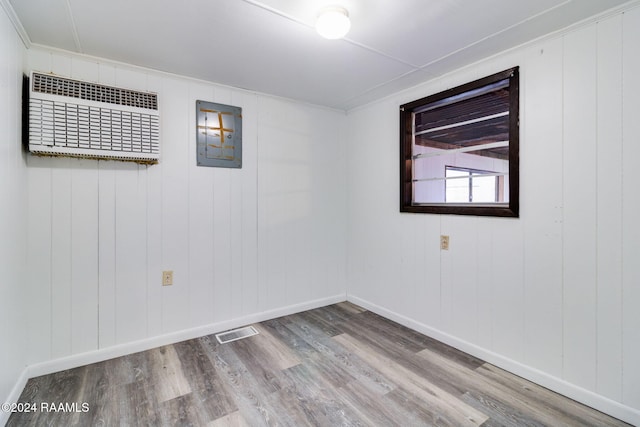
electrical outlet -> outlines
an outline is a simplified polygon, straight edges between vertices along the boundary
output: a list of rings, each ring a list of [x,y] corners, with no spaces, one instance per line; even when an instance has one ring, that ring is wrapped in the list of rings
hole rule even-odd
[[[165,286],[169,286],[173,285],[173,271],[169,270],[170,271],[163,271],[162,276],[162,285]]]
[[[449,250],[449,236],[447,235],[441,235],[440,238],[440,246],[441,250]]]

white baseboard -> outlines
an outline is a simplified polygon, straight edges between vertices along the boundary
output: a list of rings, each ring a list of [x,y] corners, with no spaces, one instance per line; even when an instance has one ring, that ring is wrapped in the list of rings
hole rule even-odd
[[[231,329],[292,314],[341,302],[346,301],[346,294],[339,294],[334,296],[252,314],[238,318],[206,325],[137,341],[113,346],[93,351],[73,355],[28,366],[23,375],[25,379],[22,385],[16,384],[15,389],[19,390],[15,401],[26,383],[27,379],[106,360],[186,340],[217,333]]]
[[[5,401],[0,402],[1,403],[10,403],[17,402],[29,378],[28,375],[27,368],[25,368],[16,382],[10,393]],[[0,425],[3,426],[6,424],[11,414],[11,413],[0,410]]]
[[[243,317],[159,336],[31,365],[25,368],[5,402],[17,402],[29,378],[44,375],[142,351],[239,327],[341,302],[347,300],[382,316],[429,336],[531,381],[631,424],[640,426],[640,411],[574,385],[563,380],[493,352],[389,310],[363,299],[350,295],[339,294],[334,296],[249,315]],[[0,425],[4,425],[11,414],[0,412]]]
[[[526,365],[456,337],[365,300],[349,294],[346,300],[380,315],[474,356],[558,393],[631,424],[640,426],[640,411],[585,389]]]
[[[150,349],[212,334],[243,326],[337,303],[346,301],[346,294],[338,294],[331,297],[323,298],[302,303],[252,314],[242,317],[158,336],[105,348],[30,365],[25,368],[16,382],[5,402],[17,402],[27,382],[31,378],[106,360]],[[0,411],[0,426],[5,425],[11,413]]]

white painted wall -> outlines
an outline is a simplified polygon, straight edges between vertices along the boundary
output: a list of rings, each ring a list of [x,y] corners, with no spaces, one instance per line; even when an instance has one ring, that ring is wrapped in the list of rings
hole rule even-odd
[[[50,361],[210,325],[221,324],[316,301],[344,298],[346,286],[346,161],[343,143],[346,121],[344,113],[198,81],[74,55],[33,48],[28,53],[29,69],[112,85],[158,92],[161,112],[161,159],[158,165],[147,166],[110,161],[28,157],[29,252],[29,364]],[[195,102],[199,99],[243,107],[243,169],[197,168],[195,156]],[[161,270],[174,270],[174,286],[161,287]]]
[[[0,404],[9,395],[24,369],[27,350],[26,339],[27,332],[25,307],[27,303],[27,295],[25,291],[26,257],[26,239],[27,231],[26,212],[27,202],[26,197],[27,177],[25,156],[21,147],[21,125],[22,71],[25,54],[25,48],[3,8],[0,5],[0,280]],[[0,412],[0,424],[3,416]]]
[[[640,54],[640,9],[635,8],[494,57],[449,75],[348,113],[349,181],[348,298],[523,375],[636,423],[640,423],[640,252],[640,196],[637,163],[640,153]],[[398,107],[402,104],[517,65],[521,66],[521,218],[509,219],[399,213],[398,152]],[[450,235],[450,251],[439,251],[440,234]]]

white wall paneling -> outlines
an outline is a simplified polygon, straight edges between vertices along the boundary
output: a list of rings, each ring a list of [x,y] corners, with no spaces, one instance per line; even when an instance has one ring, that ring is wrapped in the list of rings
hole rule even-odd
[[[71,248],[71,224],[72,220],[71,205],[72,195],[71,178],[70,159],[61,159],[57,167],[51,169],[51,179],[50,183],[43,182],[39,190],[46,193],[48,185],[51,192],[51,205],[43,208],[49,211],[49,217],[52,224],[50,239],[51,275],[50,279],[51,291],[51,318],[46,320],[50,321],[52,338],[51,356],[54,358],[63,356],[71,353]]]
[[[415,283],[415,291],[412,310],[415,317],[424,323],[435,325],[441,325],[440,297],[441,293],[440,280],[440,254],[439,238],[441,230],[439,221],[422,221],[416,218],[414,222],[416,232],[413,236],[416,250],[414,259],[415,267],[415,275],[413,279]]]
[[[345,273],[346,217],[342,209],[346,209],[346,190],[344,168],[346,162],[343,131],[344,121],[336,121],[331,111],[318,109],[310,115],[296,106],[278,99],[260,98],[258,102],[258,218],[258,300],[273,309],[279,304],[279,295],[284,294],[290,304],[302,300],[308,286],[315,295],[344,293]],[[334,233],[344,237],[343,245],[335,245]],[[305,275],[304,271],[313,271],[314,275]]]
[[[243,192],[245,188],[241,174],[235,169],[229,169],[230,181],[230,208],[229,212],[230,224],[230,248],[229,253],[230,261],[231,279],[230,283],[231,289],[231,311],[235,317],[239,317],[243,312],[243,300],[245,292],[249,297],[253,290],[253,286],[246,286],[250,284],[243,280],[244,264],[243,253],[244,231],[244,225],[243,210],[251,207],[250,205],[245,208]],[[241,105],[244,98],[243,94],[237,93],[232,93],[228,104],[233,105]],[[303,266],[299,265],[296,271],[305,271],[308,276],[310,271]],[[251,178],[252,182],[256,182],[255,175],[255,169],[244,169],[247,170],[252,170]],[[250,192],[248,196],[252,195],[256,197],[256,192]],[[241,244],[232,244],[234,240]],[[251,221],[256,221],[253,218],[247,218]],[[248,150],[243,146],[243,152]],[[246,266],[251,269],[251,264]],[[255,149],[255,145],[251,148]]]
[[[562,232],[562,196],[563,192],[562,165],[563,159],[562,118],[562,87],[563,82],[562,69],[563,41],[559,38],[543,42],[528,49],[526,55],[526,68],[523,72],[522,84],[525,90],[525,97],[521,103],[527,118],[521,121],[521,219],[524,223],[524,238],[525,326],[524,359],[528,365],[559,377],[562,375],[562,344],[563,340],[562,317],[562,269],[563,255]],[[530,174],[535,175],[535,179],[526,179]]]
[[[596,124],[597,88],[596,45],[597,35],[596,26],[590,26],[564,36],[563,69],[563,301],[563,372],[566,380],[591,390],[595,390],[596,356],[596,196]]]
[[[46,363],[54,359],[68,360],[82,353],[116,348],[217,325],[228,325],[236,319],[250,319],[261,313],[278,312],[285,307],[306,307],[310,302],[334,300],[345,293],[346,215],[345,157],[341,154],[346,118],[343,113],[202,82],[80,56],[33,48],[28,52],[29,68],[133,89],[154,91],[159,93],[162,147],[160,164],[147,166],[124,162],[28,157],[30,230],[28,255],[39,263],[29,272],[32,323],[30,364]],[[200,99],[243,107],[243,169],[197,167],[195,159],[195,101]],[[161,271],[174,270],[174,285],[161,287]]]
[[[623,14],[623,55],[622,78],[623,82],[622,151],[623,156],[622,167],[622,291],[622,402],[634,408],[640,408],[640,335],[640,264],[637,257],[640,252],[640,225],[637,220],[640,209],[640,193],[638,189],[639,178],[637,172],[637,160],[640,156],[640,121],[637,117],[637,113],[640,109],[640,58],[637,53],[640,49],[640,9],[636,8]],[[618,332],[614,327],[613,332]]]
[[[26,337],[32,334],[43,338],[44,345],[46,345],[48,332],[41,328],[32,330],[25,309],[34,293],[32,288],[25,286],[27,282],[27,241],[32,235],[27,235],[27,171],[21,141],[21,112],[23,63],[25,56],[25,48],[14,28],[2,5],[0,5],[0,204],[0,293],[0,325],[2,325],[2,335],[0,341],[0,401],[4,402],[16,400],[26,379],[23,374],[29,350]],[[9,417],[4,411],[0,411],[0,425]]]
[[[146,264],[147,258],[146,195],[147,183],[145,171],[146,166],[141,166],[133,163],[113,162],[116,198],[115,207],[115,236],[114,240],[115,268],[114,296],[115,306],[115,337],[117,345],[142,339],[147,337],[147,276]]]
[[[524,355],[524,343],[526,339],[524,332],[524,308],[527,304],[524,300],[523,275],[523,260],[522,221],[506,219],[508,220],[493,219],[488,226],[493,234],[491,267],[492,297],[493,305],[491,309],[492,325],[492,350],[502,355],[515,360],[522,360]],[[480,311],[489,310],[486,306],[479,306]]]
[[[627,11],[594,21],[485,60],[451,74],[349,112],[349,159],[356,159],[349,164],[349,272],[348,298],[575,398],[637,424],[640,420],[640,316],[635,308],[640,302],[640,266],[634,261],[640,248],[640,225],[635,218],[640,207],[634,163],[638,156],[639,123],[635,116],[640,107],[639,63],[637,52],[640,48],[640,10],[633,6]],[[399,105],[516,65],[521,67],[520,163],[521,177],[521,218],[515,219],[402,214],[398,213],[398,157],[397,110]],[[450,235],[450,250],[441,252],[437,247],[439,234]],[[416,234],[429,241],[415,243]]]
[[[496,256],[493,249],[494,243],[494,234],[493,229],[500,226],[503,221],[496,221],[496,224],[490,227],[477,227],[476,233],[478,246],[476,274],[477,286],[477,300],[474,307],[477,312],[477,343],[485,347],[492,347],[494,340],[494,306],[498,304],[498,298],[495,298],[494,279],[493,275],[495,268],[502,269],[503,260]]]
[[[596,223],[597,229],[597,266],[596,288],[597,298],[597,338],[596,358],[597,362],[596,387],[598,393],[618,401],[622,400],[623,357],[622,352],[622,276],[623,194],[622,177],[623,85],[622,74],[623,42],[622,35],[623,15],[618,15],[597,24],[597,146],[596,151],[597,201]]]
[[[596,121],[597,89],[596,44],[596,26],[590,26],[564,36],[563,99],[563,281],[563,370],[565,378],[571,382],[591,390],[595,390],[596,358],[596,203],[597,198],[596,187]]]
[[[162,167],[150,167],[146,169],[147,183],[147,207],[146,211],[147,249],[146,297],[147,305],[147,336],[160,336],[163,332],[163,317],[162,312],[163,288],[158,286],[158,273],[166,268],[163,263],[163,235],[162,230],[163,220],[162,199],[163,191],[162,180],[163,174]],[[163,80],[161,76],[155,75],[147,75],[146,84],[146,89],[156,93],[161,93]],[[115,85],[115,67],[101,65],[100,77],[104,75],[113,76]]]
[[[243,316],[256,312],[261,306],[261,302],[258,297],[259,293],[258,254],[258,186],[257,177],[259,161],[258,156],[258,97],[249,93],[243,93],[238,100],[234,96],[234,103],[242,105],[244,126],[243,133],[243,168],[255,172],[251,174],[244,174],[240,177],[242,189],[238,190],[241,197],[242,208],[240,213],[242,229],[242,242],[240,254],[242,262],[241,272],[242,276],[241,300],[240,309]],[[313,294],[314,299],[321,297],[325,293]],[[316,291],[315,287],[311,286],[310,293]],[[342,276],[347,275],[344,270]]]
[[[71,265],[70,313],[71,327],[71,353],[80,353],[98,349],[98,277],[95,273],[98,268],[98,214],[99,210],[98,199],[98,175],[97,162],[85,160],[80,162],[72,172],[71,176],[73,195],[70,208],[71,212],[71,257],[73,261]]]
[[[52,173],[51,169],[42,164],[44,158],[32,158],[30,164],[29,175],[37,177],[28,180],[27,195],[29,208],[26,223],[31,224],[27,232],[27,245],[29,249],[28,266],[38,266],[38,268],[28,268],[26,279],[30,309],[39,314],[35,316],[29,316],[27,321],[28,327],[28,346],[29,350],[26,356],[26,362],[31,363],[37,360],[46,360],[51,358],[52,335],[50,318],[52,310],[51,301],[52,260],[50,255],[51,245],[52,222],[50,213],[51,199],[52,195],[50,189],[43,192],[41,186],[45,185],[50,186]]]
[[[211,168],[188,168],[190,185],[189,193],[189,277],[198,278],[190,281],[189,304],[193,319],[196,324],[207,324],[213,322],[214,287],[213,289],[215,265],[214,246],[210,237],[214,231],[214,183],[211,179]],[[189,123],[195,123],[195,104],[197,100],[213,100],[214,89],[207,85],[191,85],[189,103],[193,106],[189,112]],[[188,156],[190,164],[195,164],[196,131],[193,127],[189,132]]]
[[[478,310],[477,302],[478,298],[477,274],[479,266],[477,232],[480,220],[476,218],[464,218],[453,216],[444,216],[442,220],[442,235],[450,235],[450,246],[449,250],[441,252],[442,320],[442,328],[451,331],[454,335],[473,341],[477,338],[477,331],[478,323],[471,323],[467,321],[469,314],[476,315]]]
[[[386,301],[390,304],[395,304],[395,295],[399,290],[395,286],[398,282],[396,275],[400,251],[399,246],[400,236],[395,233],[399,218],[396,214],[398,205],[398,131],[396,125],[399,104],[385,103],[374,109],[358,110],[349,113],[349,122],[347,156],[350,160],[348,181],[349,193],[349,270],[348,293],[355,295],[365,295],[373,297],[377,301]],[[420,281],[430,294],[433,289],[430,277],[439,273],[439,262],[432,262],[431,274]],[[430,312],[428,317],[439,317],[440,313]],[[394,265],[396,269],[392,269],[389,265]],[[420,312],[426,311],[420,306]],[[439,229],[439,222],[435,227]]]
[[[162,82],[162,90],[159,94],[160,103],[162,148],[160,165],[161,169],[162,202],[160,211],[162,222],[161,234],[162,238],[162,270],[174,270],[174,285],[162,288],[162,329],[163,333],[184,329],[190,324],[189,299],[190,282],[189,267],[189,215],[192,186],[188,179],[190,129],[196,121],[188,122],[193,107],[189,101],[189,83],[183,80],[166,78]],[[219,236],[214,237],[210,234],[212,242],[217,242]]]
[[[116,256],[115,252],[116,197],[115,174],[114,162],[98,161],[98,190],[99,194],[98,203],[98,255],[98,298],[99,302],[98,319],[98,344],[100,348],[116,345],[116,284]],[[29,182],[38,181],[35,177]],[[33,251],[39,253],[41,251]]]

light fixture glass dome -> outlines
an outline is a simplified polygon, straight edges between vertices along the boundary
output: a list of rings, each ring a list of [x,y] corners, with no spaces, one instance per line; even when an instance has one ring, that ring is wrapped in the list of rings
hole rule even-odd
[[[316,31],[323,37],[330,39],[338,39],[344,37],[348,32],[350,28],[350,22],[347,9],[337,6],[330,6],[321,10],[316,21]]]

